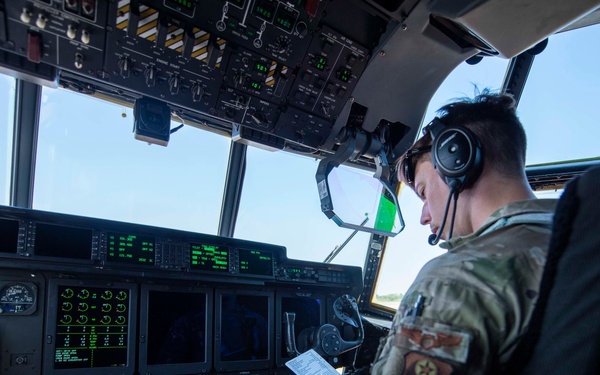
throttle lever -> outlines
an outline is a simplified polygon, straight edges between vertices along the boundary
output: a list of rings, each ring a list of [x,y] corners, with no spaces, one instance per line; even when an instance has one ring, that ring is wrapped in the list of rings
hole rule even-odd
[[[293,312],[284,312],[284,314],[286,325],[286,338],[285,336],[286,348],[288,355],[292,358],[294,358],[301,354],[297,349],[296,344],[296,340],[294,328],[296,314]]]

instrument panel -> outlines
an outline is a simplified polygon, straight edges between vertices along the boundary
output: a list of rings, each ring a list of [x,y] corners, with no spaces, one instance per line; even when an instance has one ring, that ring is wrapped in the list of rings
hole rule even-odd
[[[85,92],[101,92],[128,101],[144,96],[167,102],[180,116],[200,119],[233,133],[237,125],[252,131],[240,132],[248,137],[247,141],[261,140],[276,148],[283,148],[286,142],[313,148],[323,147],[342,108],[351,98],[351,94],[388,22],[372,9],[366,9],[355,1],[281,0],[124,0],[112,1],[90,0],[20,0],[7,2],[0,18],[0,46],[0,65],[40,80],[46,84],[85,88]],[[358,28],[350,27],[353,22],[362,25]],[[48,73],[42,67],[55,68]]]
[[[0,232],[4,236],[0,249],[0,257],[39,263],[57,264],[63,267],[72,267],[108,270],[128,270],[144,272],[184,273],[194,278],[240,279],[259,281],[274,281],[324,285],[329,284],[355,291],[362,286],[360,274],[350,275],[338,266],[314,262],[307,262],[288,259],[285,248],[280,246],[209,235],[148,226],[9,207],[0,207]]]
[[[358,267],[288,259],[285,247],[268,244],[163,228],[27,209],[0,206],[0,345],[5,353],[0,359],[3,374],[134,374],[145,373],[178,374],[198,373],[259,374],[290,373],[284,363],[291,358],[286,347],[286,312],[298,315],[294,332],[297,338],[326,324],[336,324],[345,343],[359,342],[357,337],[334,312],[335,301],[343,296],[358,295],[362,289],[362,270]],[[328,358],[335,365],[350,363],[354,354],[344,351]],[[319,344],[302,341],[303,348]]]

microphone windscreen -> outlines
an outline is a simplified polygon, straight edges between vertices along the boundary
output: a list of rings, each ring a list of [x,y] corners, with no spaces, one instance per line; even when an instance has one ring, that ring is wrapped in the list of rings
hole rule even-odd
[[[439,241],[440,238],[435,234],[431,234],[428,238],[428,243],[432,246],[436,246]]]

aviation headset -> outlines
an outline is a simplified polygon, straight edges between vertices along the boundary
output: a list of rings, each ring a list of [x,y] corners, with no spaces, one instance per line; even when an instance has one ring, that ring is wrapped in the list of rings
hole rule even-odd
[[[456,194],[473,185],[481,173],[483,165],[483,157],[480,142],[474,133],[470,130],[462,126],[448,125],[436,117],[422,130],[425,134],[430,133],[432,138],[431,159],[433,165],[440,176]]]

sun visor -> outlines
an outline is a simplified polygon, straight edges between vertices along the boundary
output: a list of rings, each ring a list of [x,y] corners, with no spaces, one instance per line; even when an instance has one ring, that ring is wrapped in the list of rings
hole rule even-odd
[[[433,2],[430,7],[432,25],[438,28],[456,42],[461,45],[460,39],[467,39],[466,43],[483,47],[485,52],[507,58],[511,58],[528,49],[544,39],[600,7],[600,0],[573,0],[569,1],[555,0],[549,0],[544,2],[529,0],[447,1],[438,0]]]

